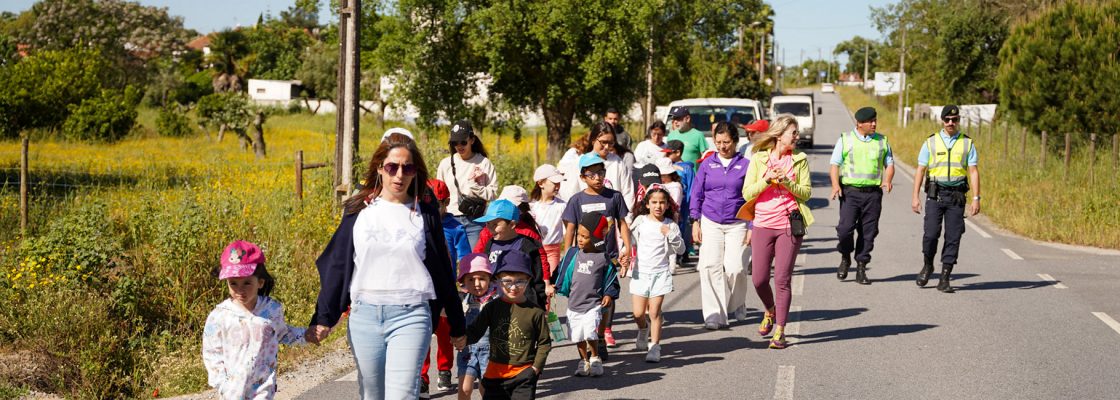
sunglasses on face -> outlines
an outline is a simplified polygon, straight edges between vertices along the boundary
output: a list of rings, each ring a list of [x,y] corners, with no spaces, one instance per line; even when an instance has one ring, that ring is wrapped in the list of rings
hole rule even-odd
[[[588,170],[590,171],[585,171],[581,174],[585,177],[589,178],[600,177],[600,178],[605,177],[607,171],[603,170]]]
[[[468,141],[464,140],[462,141],[450,141],[449,143],[453,146],[464,146],[468,144]]]
[[[945,118],[942,120],[946,123],[959,123],[960,119],[961,118],[957,117],[955,118]]]
[[[508,289],[523,288],[529,284],[528,280],[522,279],[501,279],[500,284],[504,287]]]
[[[382,165],[382,169],[391,176],[397,176],[398,170],[402,172],[404,176],[414,176],[417,171],[415,164],[404,164],[404,165],[397,163],[386,163]]]

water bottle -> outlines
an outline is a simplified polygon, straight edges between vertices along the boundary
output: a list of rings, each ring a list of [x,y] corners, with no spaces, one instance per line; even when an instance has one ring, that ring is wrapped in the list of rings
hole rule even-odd
[[[567,334],[556,313],[555,312],[549,311],[547,318],[549,331],[551,338],[554,343],[564,342],[568,339]]]

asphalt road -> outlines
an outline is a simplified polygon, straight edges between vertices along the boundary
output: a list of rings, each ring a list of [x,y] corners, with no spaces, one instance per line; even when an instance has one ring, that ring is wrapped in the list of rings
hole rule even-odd
[[[955,294],[936,292],[936,274],[925,290],[913,283],[921,264],[922,219],[909,208],[912,181],[904,166],[895,177],[895,191],[885,197],[879,236],[869,272],[872,286],[854,284],[854,269],[845,283],[836,279],[835,225],[838,219],[838,202],[828,200],[828,158],[839,133],[853,128],[853,121],[836,95],[817,93],[818,104],[825,112],[817,118],[817,145],[810,150],[814,189],[811,204],[817,222],[810,228],[795,269],[793,306],[787,331],[794,344],[784,350],[770,350],[756,331],[762,308],[753,288],[748,292],[749,318],[723,331],[705,331],[701,326],[698,277],[693,269],[682,269],[674,279],[677,290],[667,297],[662,363],[645,364],[643,353],[634,350],[635,325],[629,315],[630,299],[621,300],[614,331],[621,345],[612,351],[603,378],[573,378],[577,352],[570,343],[554,347],[538,390],[539,397],[563,399],[901,399],[1047,399],[1064,398],[1115,399],[1120,397],[1120,267],[1118,252],[1094,252],[1039,243],[1006,235],[977,218],[970,219],[954,274]],[[357,399],[357,386],[352,371],[301,395],[299,399]],[[894,154],[897,160],[914,165],[916,154]],[[1000,156],[980,148],[981,170],[984,158]],[[433,393],[433,398],[455,398],[453,393]],[[984,197],[988,204],[1000,200]]]

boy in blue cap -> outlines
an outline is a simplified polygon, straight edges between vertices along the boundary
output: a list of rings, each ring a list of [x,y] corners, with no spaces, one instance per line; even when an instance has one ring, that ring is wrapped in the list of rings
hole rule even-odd
[[[542,246],[536,239],[517,233],[515,227],[520,217],[520,211],[510,200],[500,199],[489,203],[485,214],[473,221],[481,224],[485,224],[487,229],[494,234],[482,253],[487,255],[491,264],[498,264],[506,252],[517,251],[528,255],[533,258],[530,262],[531,278],[530,285],[525,292],[530,302],[543,309],[546,305],[545,289],[549,283],[549,272],[543,265],[541,261]]]

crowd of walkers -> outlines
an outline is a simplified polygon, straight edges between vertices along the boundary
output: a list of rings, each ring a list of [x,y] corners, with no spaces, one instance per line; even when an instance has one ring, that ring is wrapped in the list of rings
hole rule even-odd
[[[411,399],[428,397],[431,336],[436,335],[436,391],[458,390],[459,399],[470,399],[475,389],[488,399],[532,399],[554,340],[571,340],[579,357],[574,377],[600,376],[615,342],[611,325],[622,282],[627,279],[637,331],[636,347],[651,364],[661,361],[664,299],[674,291],[673,275],[688,255],[697,253],[704,329],[727,329],[731,319],[747,319],[749,280],[765,313],[757,329],[773,349],[785,349],[794,263],[813,216],[807,204],[811,190],[808,156],[797,148],[799,128],[795,118],[786,114],[740,126],[722,120],[712,124],[710,149],[704,133],[692,127],[689,110],[681,107],[670,110],[672,127],[655,121],[633,150],[612,109],[566,152],[557,165],[545,164],[535,168],[532,187],[500,186],[498,173],[470,122],[460,121],[450,128],[448,155],[431,175],[411,133],[398,127],[387,131],[371,157],[361,190],[344,202],[342,221],[316,262],[322,287],[308,329],[287,326],[281,305],[268,297],[273,285],[259,246],[236,240],[223,252],[218,277],[228,284],[231,298],[218,306],[207,320],[203,349],[210,382],[224,398],[270,398],[275,392],[276,351],[279,344],[318,343],[328,337],[345,315],[362,399]],[[866,270],[877,229],[883,189],[890,192],[894,158],[884,136],[875,132],[875,110],[863,108],[856,113],[856,130],[842,134],[831,159],[832,198],[841,197],[838,278],[845,280],[855,251],[858,283],[870,283]],[[955,129],[960,110],[951,105],[942,113],[947,128],[931,137],[918,164],[931,177],[927,205],[926,261],[916,282],[923,287],[932,272],[932,261],[942,220],[947,228],[940,289],[946,291],[961,231],[952,217],[964,214],[963,192],[979,189],[974,146]],[[557,294],[567,298],[562,329],[554,307]],[[969,213],[979,212],[977,193]],[[913,204],[920,211],[916,183]],[[453,383],[451,369],[457,365],[457,382]]]

